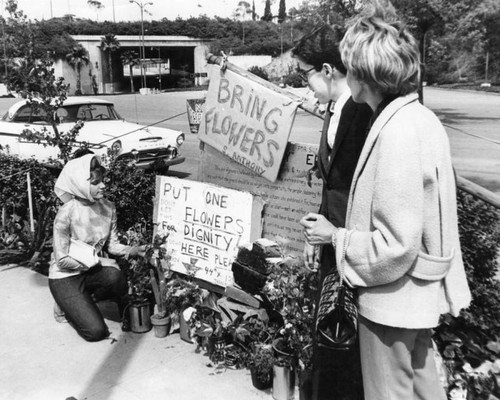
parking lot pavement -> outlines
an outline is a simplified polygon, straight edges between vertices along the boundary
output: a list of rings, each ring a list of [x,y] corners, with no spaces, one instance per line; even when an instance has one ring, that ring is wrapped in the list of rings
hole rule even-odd
[[[0,266],[0,292],[2,296],[0,307],[1,332],[0,337],[0,399],[11,400],[119,400],[232,400],[237,396],[238,400],[272,399],[270,391],[259,391],[253,387],[249,371],[227,369],[216,372],[213,367],[208,367],[208,357],[196,352],[196,346],[181,340],[178,332],[163,338],[155,338],[153,331],[141,334],[121,331],[116,311],[111,303],[100,303],[111,333],[110,339],[94,343],[84,342],[67,323],[56,323],[52,315],[53,301],[48,286],[47,277],[15,264]]]

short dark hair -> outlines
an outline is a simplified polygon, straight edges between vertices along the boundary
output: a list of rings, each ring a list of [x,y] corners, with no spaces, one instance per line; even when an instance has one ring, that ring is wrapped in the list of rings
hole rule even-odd
[[[324,63],[330,64],[343,74],[346,74],[346,69],[342,61],[339,49],[339,45],[344,35],[344,30],[337,26],[333,26],[322,24],[309,33],[302,37],[295,45],[292,49],[292,55],[313,66],[319,71],[322,67]]]
[[[93,157],[90,164],[90,179],[91,183],[94,182],[98,183],[102,182],[106,173],[106,169],[100,163],[98,158],[97,157]]]

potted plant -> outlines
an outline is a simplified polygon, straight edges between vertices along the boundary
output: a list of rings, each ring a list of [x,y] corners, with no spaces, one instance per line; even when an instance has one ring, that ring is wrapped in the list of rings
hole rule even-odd
[[[252,383],[254,387],[260,390],[263,390],[271,388],[273,384],[273,375],[274,357],[271,345],[259,343],[254,346],[254,350],[250,356],[249,365],[251,373]]]
[[[300,377],[303,371],[310,371],[312,354],[311,350],[314,327],[314,313],[315,303],[318,287],[317,274],[307,268],[301,259],[289,257],[285,257],[281,262],[274,264],[267,283],[263,289],[263,296],[269,308],[276,313],[278,317],[274,317],[270,325],[273,336],[272,345],[275,359],[273,387],[273,397],[278,400],[293,399],[296,373]]]
[[[130,302],[127,306],[130,318],[130,327],[133,332],[139,333],[143,333],[151,330],[151,322],[150,317],[151,313],[150,304],[150,296],[152,292],[150,281],[150,268],[148,263],[142,256],[129,261],[130,263],[127,272],[127,279],[129,287]]]
[[[289,257],[280,263],[276,263],[270,275],[270,279],[262,291],[269,307],[279,315],[269,325],[274,338],[273,347],[278,356],[291,358],[291,366],[297,367],[301,358],[305,356],[304,349],[312,344],[312,335],[314,327],[314,310],[318,284],[316,273],[308,269],[301,260]],[[303,360],[304,365],[310,360]]]
[[[154,328],[155,336],[161,338],[167,336],[170,330],[171,322],[170,314],[175,310],[175,302],[168,292],[167,277],[170,277],[170,257],[167,253],[166,246],[168,235],[161,237],[157,235],[153,241],[153,246],[146,248],[146,258],[151,266],[153,267],[150,271],[150,280],[156,304],[156,308],[155,312],[151,317],[151,322]]]

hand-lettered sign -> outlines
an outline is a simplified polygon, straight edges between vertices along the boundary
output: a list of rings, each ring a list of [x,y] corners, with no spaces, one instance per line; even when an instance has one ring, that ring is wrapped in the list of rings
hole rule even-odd
[[[222,286],[227,286],[233,283],[232,262],[237,253],[238,245],[250,242],[260,233],[252,230],[252,218],[255,212],[253,203],[258,203],[250,193],[225,188],[209,184],[164,176],[157,176],[154,214],[155,234],[164,235],[168,234],[167,249],[171,257],[171,269]],[[253,222],[260,226],[260,220]]]
[[[206,99],[205,112],[198,138],[237,162],[252,170],[256,174],[274,182],[277,178],[280,167],[295,116],[298,103],[290,98],[265,87],[246,77],[227,69],[222,71],[219,66],[213,65],[209,69],[210,82]]]
[[[191,133],[195,134],[198,133],[200,123],[202,119],[205,100],[204,98],[200,99],[187,99],[186,101],[188,117],[190,128]]]

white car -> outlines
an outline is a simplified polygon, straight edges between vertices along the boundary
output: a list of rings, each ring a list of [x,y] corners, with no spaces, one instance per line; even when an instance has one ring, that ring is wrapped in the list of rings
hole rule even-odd
[[[60,133],[69,132],[78,120],[84,123],[76,138],[78,142],[89,142],[90,150],[99,155],[106,155],[110,148],[118,158],[127,158],[136,163],[137,167],[146,169],[159,160],[164,171],[173,165],[181,163],[186,159],[179,154],[179,147],[183,144],[185,135],[180,131],[154,126],[145,126],[127,122],[122,119],[116,111],[112,102],[96,98],[78,97],[70,97],[65,100],[61,108],[57,110],[58,123],[57,128]],[[42,111],[34,113],[31,106],[25,99],[12,105],[6,114],[0,119],[0,145],[8,152],[24,158],[33,157],[40,161],[46,161],[50,158],[57,159],[59,151],[57,147],[34,143],[20,138],[20,134],[26,129],[36,132],[41,132],[44,126],[51,132],[53,127],[46,122]]]

